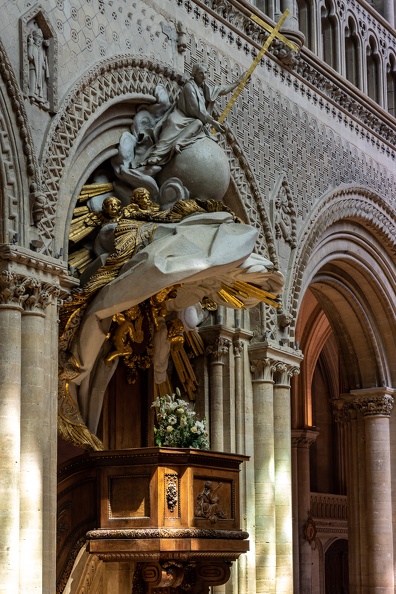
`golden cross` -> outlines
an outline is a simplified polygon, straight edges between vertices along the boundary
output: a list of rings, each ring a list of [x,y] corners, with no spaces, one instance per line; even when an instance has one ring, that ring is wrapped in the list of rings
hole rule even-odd
[[[278,38],[289,47],[295,51],[298,49],[297,45],[288,40],[288,39],[278,31],[289,14],[290,10],[286,9],[275,26],[273,27],[265,22],[253,13],[249,17],[270,33],[266,41],[254,60],[244,77],[237,87],[218,120],[220,124],[224,121],[235,102],[255,69],[268,49],[274,38]],[[215,129],[212,129],[212,133],[214,133]]]

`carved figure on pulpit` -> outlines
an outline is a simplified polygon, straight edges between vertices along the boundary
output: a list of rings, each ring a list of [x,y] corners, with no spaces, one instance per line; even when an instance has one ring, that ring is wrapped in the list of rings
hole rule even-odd
[[[216,99],[234,90],[244,78],[245,74],[229,85],[210,86],[207,82],[207,68],[203,63],[193,65],[191,76],[183,86],[174,104],[170,103],[168,94],[162,85],[158,85],[154,91],[155,103],[150,105],[143,105],[139,108],[130,131],[124,132],[120,139],[117,156],[112,159],[113,170],[121,183],[133,188],[137,186],[145,187],[161,205],[169,204],[169,191],[168,182],[172,179],[172,194],[177,186],[176,198],[195,197],[204,197],[220,200],[227,190],[230,179],[229,165],[226,156],[210,132],[209,127],[224,133],[224,127],[211,115]]]
[[[180,312],[205,300],[231,307],[251,307],[263,299],[277,307],[276,297],[281,291],[283,278],[270,261],[253,253],[257,231],[240,221],[224,204],[211,200],[181,200],[168,210],[158,211],[146,189],[134,191],[131,202],[122,208],[119,199],[111,197],[103,201],[103,210],[86,217],[96,228],[89,245],[91,227],[86,225],[81,229],[81,219],[71,226],[73,238],[82,237],[84,248],[75,243],[68,261],[78,262],[72,257],[76,252],[82,260],[82,250],[90,250],[91,262],[85,258],[81,278],[81,288],[74,291],[71,300],[63,305],[60,312],[60,375],[59,405],[60,431],[63,437],[90,449],[101,448],[95,435],[100,417],[105,390],[121,357],[125,357],[135,369],[134,347],[142,338],[136,306],[141,305],[149,335],[145,343],[153,345],[154,381],[160,383],[160,376],[166,372],[166,358],[171,354],[183,386],[190,398],[194,399],[194,375],[188,360],[183,354],[182,321],[177,319]],[[148,349],[142,359],[141,370],[151,363]],[[107,339],[112,325],[113,343]],[[172,340],[178,343],[172,350]],[[152,336],[157,331],[158,339]]]

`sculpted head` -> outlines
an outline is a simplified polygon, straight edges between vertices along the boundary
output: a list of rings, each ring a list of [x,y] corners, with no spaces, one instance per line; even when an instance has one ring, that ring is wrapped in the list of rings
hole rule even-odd
[[[148,210],[152,203],[149,191],[145,188],[136,188],[132,193],[132,197],[131,202],[137,204],[141,210]]]
[[[103,202],[102,206],[102,210],[106,215],[106,216],[110,218],[114,218],[117,217],[120,212],[122,204],[120,200],[118,198],[114,197],[107,197]]]
[[[207,73],[207,68],[205,64],[201,63],[196,63],[192,68],[192,76],[194,80],[198,86],[202,86],[206,79]]]

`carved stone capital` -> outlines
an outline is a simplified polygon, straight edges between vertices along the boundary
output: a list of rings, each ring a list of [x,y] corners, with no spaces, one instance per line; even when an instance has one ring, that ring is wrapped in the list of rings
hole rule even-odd
[[[250,363],[252,363],[250,367],[253,381],[273,382],[273,369],[272,360],[268,358],[264,358],[262,359],[251,359]]]
[[[315,441],[319,434],[319,432],[312,429],[293,429],[292,432],[292,447],[305,449],[309,449]]]
[[[14,273],[4,269],[0,274],[0,306],[17,308],[27,312],[44,313],[46,308],[52,300],[58,298],[60,294],[60,290],[58,286],[43,282],[36,278]]]
[[[336,423],[347,423],[357,418],[357,412],[355,407],[352,402],[349,402],[342,399],[332,399],[332,407],[334,418]]]
[[[206,353],[210,358],[211,363],[223,364],[225,356],[228,354],[231,345],[231,341],[225,337],[219,336],[210,344],[206,348]]]
[[[394,399],[391,395],[387,394],[382,394],[375,396],[360,397],[355,399],[354,403],[358,408],[364,417],[377,416],[384,416],[389,417],[393,409]]]
[[[233,342],[233,344],[234,356],[240,358],[243,352],[244,344],[244,342],[243,341],[238,339]]]
[[[281,385],[289,386],[291,378],[295,375],[299,374],[301,370],[297,366],[286,363],[282,361],[273,361],[272,365],[272,369],[274,376],[276,384]]]

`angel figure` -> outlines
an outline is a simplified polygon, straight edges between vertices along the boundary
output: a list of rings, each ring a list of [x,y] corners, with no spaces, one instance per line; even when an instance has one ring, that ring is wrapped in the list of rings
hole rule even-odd
[[[144,334],[142,327],[143,318],[141,314],[139,305],[135,305],[127,310],[123,313],[117,313],[112,317],[112,321],[118,323],[113,335],[109,333],[106,338],[111,339],[115,348],[105,359],[105,362],[108,366],[116,358],[130,355],[133,351],[133,343],[141,343],[144,338]]]

